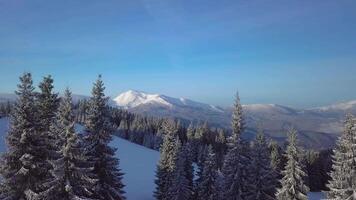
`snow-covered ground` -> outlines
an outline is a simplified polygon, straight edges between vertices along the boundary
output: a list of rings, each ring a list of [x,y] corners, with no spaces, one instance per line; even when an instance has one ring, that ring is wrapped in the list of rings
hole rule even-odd
[[[152,150],[117,137],[114,137],[114,140],[110,144],[118,149],[117,153],[120,159],[120,166],[124,174],[124,184],[126,184],[125,190],[127,193],[126,197],[130,200],[149,200],[154,199],[152,195],[155,187],[154,181],[155,177],[156,165],[158,161],[159,157],[159,152]]]
[[[116,137],[115,136],[111,144],[112,146],[118,149],[117,154],[120,159],[120,167],[123,173],[125,173],[123,182],[126,186],[125,188],[127,200],[150,200],[154,199],[152,195],[155,187],[154,181],[155,177],[156,165],[159,159],[159,154],[158,152],[144,147],[130,142],[126,140]],[[8,120],[4,118],[0,118],[0,152],[4,152],[5,148],[4,138],[8,129]],[[323,193],[309,193],[309,200],[320,200],[324,198]],[[76,129],[80,131],[83,127],[77,126]]]
[[[111,146],[117,148],[117,154],[120,159],[120,167],[124,173],[124,177],[123,181],[126,186],[125,188],[126,196],[129,200],[149,200],[153,199],[153,193],[155,186],[154,181],[155,177],[156,165],[158,161],[159,157],[159,152],[155,151],[114,136]],[[4,152],[6,148],[4,140],[6,133],[8,129],[8,120],[5,118],[0,118],[0,152]],[[78,131],[82,130],[82,126],[75,126]]]
[[[311,200],[321,200],[326,199],[324,194],[321,192],[309,192],[308,195],[308,199]]]

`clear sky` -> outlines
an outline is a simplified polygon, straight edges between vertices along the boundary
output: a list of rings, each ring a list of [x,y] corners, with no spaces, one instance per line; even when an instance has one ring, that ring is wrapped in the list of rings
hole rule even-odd
[[[173,0],[63,0],[59,1],[39,0],[0,0],[0,92],[6,93],[15,91],[19,76],[25,71],[32,72],[37,83],[45,74],[53,74],[58,92],[68,86],[77,94],[89,94],[93,82],[99,73],[103,75],[107,88],[107,95],[114,96],[129,89],[165,94],[175,97],[184,97],[199,101],[225,106],[232,104],[234,92],[239,89],[243,103],[274,103],[299,107],[311,107],[341,101],[356,99],[356,0]]]

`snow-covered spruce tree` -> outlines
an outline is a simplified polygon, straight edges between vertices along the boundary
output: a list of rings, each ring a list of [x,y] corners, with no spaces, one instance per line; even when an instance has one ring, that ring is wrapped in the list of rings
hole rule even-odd
[[[224,179],[223,188],[224,188],[223,192],[222,197],[227,200],[238,200],[243,199],[247,196],[248,190],[248,178],[247,180],[248,173],[247,169],[249,161],[248,156],[247,148],[244,142],[241,138],[241,134],[243,133],[244,129],[244,124],[242,112],[242,108],[238,94],[237,93],[232,119],[232,134],[228,141],[228,147],[229,149],[224,161],[222,172]]]
[[[269,145],[270,152],[271,156],[271,165],[274,171],[275,170],[277,172],[281,171],[282,155],[280,148],[277,142],[273,140],[270,140]]]
[[[2,157],[2,161],[0,173],[3,178],[3,186],[0,195],[0,199],[17,200],[25,199],[25,190],[31,190],[37,192],[43,189],[41,184],[47,173],[46,164],[46,152],[43,152],[43,141],[40,134],[37,130],[37,114],[35,106],[35,95],[31,73],[25,73],[20,79],[20,83],[16,92],[18,96],[18,100],[13,110],[10,121],[10,128],[6,139],[8,148],[8,150]]]
[[[38,114],[38,123],[36,129],[41,134],[41,138],[43,138],[43,146],[42,151],[46,153],[46,159],[51,160],[55,159],[55,155],[54,151],[58,150],[59,146],[57,146],[58,142],[58,136],[56,132],[50,130],[54,123],[56,119],[56,114],[58,107],[59,99],[58,94],[53,92],[54,87],[53,84],[53,80],[51,76],[48,76],[43,78],[42,82],[39,84],[40,92],[36,94],[36,106]],[[50,163],[47,163],[47,171],[48,171],[46,179],[51,176],[49,172],[51,169]],[[63,131],[60,128],[59,131]]]
[[[53,85],[53,80],[51,76],[43,77],[43,81],[39,84],[40,91],[41,92],[37,94],[37,103],[39,122],[39,131],[43,132],[47,132],[55,119],[56,113],[58,106],[59,98],[58,100],[58,95],[57,93],[53,93],[54,86]]]
[[[174,178],[175,166],[178,155],[179,148],[179,143],[177,135],[177,128],[175,122],[171,120],[166,120],[162,125],[162,130],[164,134],[164,138],[163,143],[160,149],[160,159],[157,167],[155,185],[156,183],[156,189],[154,195],[157,200],[170,200],[169,189],[173,182]]]
[[[327,192],[328,199],[337,199],[356,200],[356,121],[352,115],[347,115],[345,125],[344,131],[342,135],[339,139],[335,148],[333,158],[332,172],[330,174],[331,180],[327,186],[331,190]]]
[[[177,155],[178,155],[176,160],[175,163],[175,168],[173,174],[173,180],[171,184],[169,185],[168,194],[167,198],[174,200],[191,200],[193,196],[192,178],[193,171],[192,166],[189,160],[189,154],[188,150],[186,146],[181,146],[180,142],[178,140],[175,148],[179,151]],[[190,163],[190,167],[188,166]]]
[[[44,184],[48,186],[48,189],[40,193],[35,193],[31,191],[27,191],[27,198],[32,199],[59,200],[57,199],[66,200],[91,199],[93,194],[92,189],[96,181],[92,173],[93,167],[93,163],[89,162],[85,156],[84,146],[80,140],[79,136],[75,131],[75,118],[72,107],[72,99],[70,91],[67,88],[65,95],[60,104],[57,116],[57,121],[53,124],[60,132],[60,137],[62,140],[61,146],[55,154],[56,160],[52,160],[51,163],[53,168],[51,171],[53,178],[50,179]]]
[[[303,170],[302,164],[300,162],[299,157],[300,151],[297,145],[297,133],[295,129],[290,129],[288,135],[288,145],[286,153],[287,163],[283,172],[282,173],[283,177],[281,183],[282,188],[278,189],[276,196],[278,200],[307,200],[307,193],[309,189],[305,184],[303,180],[306,174]]]
[[[251,160],[249,166],[249,182],[251,190],[249,192],[249,196],[245,199],[254,200],[271,200],[275,199],[276,185],[276,175],[273,169],[272,170],[270,155],[267,143],[265,137],[261,128],[260,127],[258,133],[252,144],[251,153]]]
[[[207,157],[204,163],[204,166],[201,175],[202,176],[198,186],[197,187],[198,199],[211,200],[219,200],[219,192],[217,187],[218,175],[215,156],[215,153],[214,153],[211,145],[209,145],[208,150]]]
[[[108,200],[113,199],[118,200],[125,199],[124,195],[122,179],[123,174],[119,168],[119,160],[115,156],[116,149],[109,146],[109,143],[112,139],[113,128],[109,120],[108,99],[104,93],[105,87],[100,75],[92,88],[92,96],[89,102],[89,105],[87,119],[85,126],[86,135],[85,139],[87,147],[87,155],[90,161],[94,162],[94,168],[93,172],[98,180],[95,187],[94,196],[95,199],[99,199]]]

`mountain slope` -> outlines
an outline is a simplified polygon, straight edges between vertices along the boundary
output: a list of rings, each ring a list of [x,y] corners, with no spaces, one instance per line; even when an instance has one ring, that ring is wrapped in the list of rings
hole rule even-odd
[[[248,133],[247,137],[252,138],[256,131],[257,127],[261,125],[267,134],[271,137],[282,142],[286,137],[287,130],[291,127],[296,128],[300,133],[300,139],[302,144],[307,147],[320,148],[329,147],[333,145],[338,134],[342,132],[343,126],[343,120],[347,111],[356,114],[356,101],[352,101],[319,108],[309,109],[296,109],[284,106],[273,104],[252,104],[243,106]],[[114,99],[115,104],[132,112],[152,116],[177,118],[185,122],[201,123],[207,121],[211,126],[227,128],[230,129],[230,124],[232,112],[231,108],[222,109],[222,108],[182,98],[175,98],[157,94],[149,94],[131,90],[120,95]]]
[[[333,145],[337,136],[342,132],[343,126],[343,121],[347,112],[356,113],[356,101],[351,101],[323,107],[308,109],[296,109],[284,106],[273,104],[257,104],[243,105],[244,112],[248,133],[246,138],[253,138],[256,132],[257,127],[261,125],[267,134],[271,137],[282,142],[285,140],[287,129],[294,126],[300,133],[300,139],[302,144],[307,147],[318,148],[325,148]],[[151,94],[130,90],[109,101],[111,106],[117,106],[132,112],[149,116],[164,117],[168,117],[180,119],[183,123],[188,124],[192,122],[196,124],[207,122],[214,127],[220,127],[230,129],[231,125],[232,108],[225,109],[215,106],[198,102],[183,98],[175,98],[157,94]],[[17,96],[8,94],[2,95],[0,94],[0,99],[14,101]],[[74,97],[75,101],[90,98],[86,96],[76,95]]]
[[[126,193],[125,196],[129,199],[136,199],[153,200],[153,192],[155,188],[154,179],[155,181],[155,175],[156,165],[158,161],[159,157],[159,152],[152,150],[136,144],[130,142],[119,137],[113,136],[113,141],[109,144],[117,149],[116,154],[120,160],[120,167],[124,174],[123,181],[125,185],[126,185],[124,189]],[[9,124],[9,120],[6,118],[0,118],[0,154],[6,151],[5,144],[5,136],[6,136]],[[79,133],[83,129],[79,124],[76,128]]]

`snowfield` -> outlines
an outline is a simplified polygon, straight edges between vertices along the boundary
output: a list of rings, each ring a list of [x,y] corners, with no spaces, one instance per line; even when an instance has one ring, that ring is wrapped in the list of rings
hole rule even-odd
[[[309,192],[308,195],[308,199],[311,200],[319,200],[326,199],[325,195],[321,192]]]
[[[154,181],[155,177],[156,165],[159,159],[159,152],[155,151],[133,143],[115,136],[114,135],[114,139],[111,143],[111,145],[119,149],[116,152],[120,159],[120,166],[123,173],[125,173],[123,182],[127,186],[123,189],[128,193],[126,195],[129,200],[149,200],[153,199],[153,193],[155,186]]]
[[[153,193],[155,186],[154,182],[155,178],[156,165],[159,159],[159,152],[155,151],[114,136],[110,146],[117,148],[117,154],[120,159],[120,167],[124,173],[124,177],[123,181],[126,186],[124,189],[126,192],[126,196],[128,200],[154,200]],[[8,128],[8,119],[4,118],[0,118],[0,152],[6,151],[4,139]],[[323,193],[309,193],[309,200],[320,200],[324,198]],[[82,130],[83,127],[77,126],[77,130]]]

